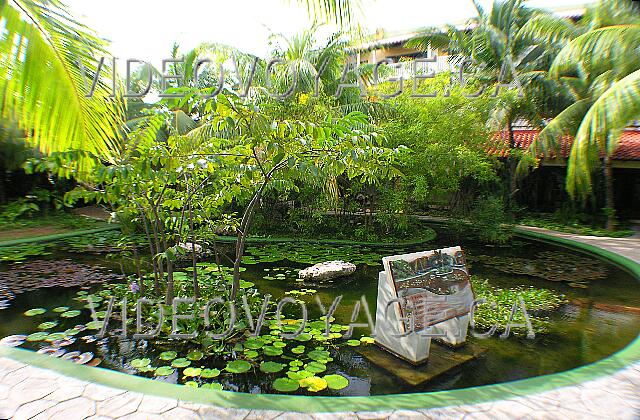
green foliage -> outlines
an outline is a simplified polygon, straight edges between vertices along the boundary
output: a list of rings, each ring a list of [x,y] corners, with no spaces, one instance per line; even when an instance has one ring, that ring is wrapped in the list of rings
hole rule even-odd
[[[474,294],[476,299],[486,299],[486,304],[479,305],[475,311],[474,318],[476,329],[483,332],[488,330],[495,324],[498,332],[504,331],[514,303],[518,304],[518,309],[513,320],[513,324],[525,324],[524,313],[519,307],[519,298],[523,300],[531,322],[534,333],[544,333],[549,332],[550,324],[546,315],[560,307],[566,301],[565,296],[547,289],[530,287],[499,288],[491,285],[488,280],[483,280],[473,275],[471,279]],[[527,334],[526,327],[513,327],[512,332],[517,335]]]
[[[510,217],[507,213],[505,207],[504,202],[501,198],[492,196],[482,196],[477,199],[469,215],[471,225],[478,235],[481,240],[491,243],[504,243],[510,239],[513,235],[512,229],[510,223]]]

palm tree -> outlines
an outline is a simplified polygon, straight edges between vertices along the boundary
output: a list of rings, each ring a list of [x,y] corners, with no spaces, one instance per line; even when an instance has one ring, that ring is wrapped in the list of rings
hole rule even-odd
[[[616,150],[621,131],[633,120],[640,116],[640,33],[640,16],[636,7],[629,1],[616,0],[611,2],[604,1],[588,11],[581,23],[576,24],[547,16],[537,16],[523,30],[540,42],[561,47],[549,70],[550,77],[563,83],[572,94],[574,101],[545,126],[530,148],[530,152],[548,154],[559,149],[561,136],[568,134],[575,137],[568,162],[567,189],[572,196],[585,197],[592,192],[592,171],[598,166],[601,156],[605,185],[606,205],[608,217],[607,228],[611,230],[615,225],[612,167],[611,156]]]
[[[540,79],[536,74],[529,71],[541,56],[541,50],[517,35],[534,11],[524,6],[524,0],[495,0],[490,12],[486,12],[476,0],[472,0],[478,15],[470,21],[465,29],[459,29],[449,24],[444,32],[439,28],[428,28],[411,40],[406,43],[406,47],[426,51],[430,48],[447,49],[453,62],[459,64],[466,60],[472,60],[476,65],[469,69],[475,72],[474,78],[485,86],[514,83],[526,93],[523,100],[506,97],[498,101],[490,122],[498,126],[507,128],[510,149],[515,149],[515,141],[513,131],[513,121],[520,117],[535,114],[531,98],[538,97],[530,87],[541,88],[537,82],[521,86],[519,79],[536,82]],[[510,199],[517,193],[516,174],[517,160],[513,156],[509,158],[509,185]]]
[[[106,43],[69,14],[65,6],[57,0],[12,0],[0,2],[0,16],[4,22],[4,31],[0,37],[0,111],[3,118],[16,123],[26,133],[26,143],[47,154],[72,151],[86,152],[108,160],[112,159],[117,148],[123,113],[122,103],[111,96],[111,87],[101,81],[96,84],[92,98],[86,97],[98,68],[98,56],[106,55]],[[111,77],[111,70],[105,62],[102,68],[102,74]],[[80,159],[73,164],[77,167],[90,164],[90,160]]]

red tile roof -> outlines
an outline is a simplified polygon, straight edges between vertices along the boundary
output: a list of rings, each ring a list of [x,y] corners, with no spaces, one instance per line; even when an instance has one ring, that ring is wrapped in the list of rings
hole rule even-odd
[[[640,130],[636,129],[627,129],[622,133],[618,147],[613,156],[613,160],[640,160]],[[489,153],[502,157],[508,156],[509,152],[509,138],[507,130],[495,134],[487,149]],[[526,150],[537,137],[540,130],[536,129],[525,129],[517,128],[513,130],[515,145],[521,149]],[[564,135],[560,144],[560,154],[564,159],[569,156],[573,140],[572,136]],[[548,157],[555,158],[555,153]],[[544,158],[544,155],[540,154],[539,157]]]

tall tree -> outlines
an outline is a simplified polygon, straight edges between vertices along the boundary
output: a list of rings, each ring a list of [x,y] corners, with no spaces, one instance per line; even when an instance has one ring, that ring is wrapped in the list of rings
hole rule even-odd
[[[549,76],[565,85],[572,94],[574,101],[545,126],[530,148],[531,153],[549,154],[558,150],[562,136],[567,134],[575,136],[568,163],[566,186],[570,194],[575,197],[584,198],[592,192],[592,173],[601,163],[605,182],[606,211],[608,215],[607,228],[613,229],[615,225],[612,164],[611,157],[617,148],[621,131],[633,120],[640,116],[640,33],[640,16],[638,8],[629,1],[602,1],[589,10],[578,24],[549,16],[536,16],[523,30],[526,34],[539,42],[560,46],[559,50],[549,70]]]

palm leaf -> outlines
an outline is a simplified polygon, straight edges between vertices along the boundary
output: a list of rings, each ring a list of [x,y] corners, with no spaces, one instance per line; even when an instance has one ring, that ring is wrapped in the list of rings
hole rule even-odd
[[[533,19],[529,20],[518,32],[518,37],[522,39],[545,45],[558,44],[563,46],[573,39],[582,34],[582,30],[570,20],[544,13],[536,15]]]
[[[584,99],[574,103],[559,114],[541,130],[538,136],[532,143],[529,148],[530,152],[536,154],[542,153],[546,156],[550,156],[553,152],[558,153],[561,145],[560,141],[564,135],[574,135],[578,129],[583,118],[589,109],[591,101]]]
[[[590,192],[591,186],[590,161],[593,155],[594,150],[609,155],[614,153],[618,145],[619,136],[617,134],[633,120],[640,116],[640,69],[636,71],[619,81],[598,98],[586,114],[578,130],[571,153],[568,166],[567,189],[572,194],[578,193],[582,195]]]
[[[10,3],[6,1],[0,2],[0,14],[4,27],[0,40],[0,102],[1,112],[4,117],[16,121],[27,134],[27,142],[47,154],[76,150],[95,154],[103,159],[112,160],[117,152],[123,109],[119,102],[109,97],[109,87],[101,82],[97,84],[92,98],[86,98],[85,81],[79,62],[84,66],[88,85],[91,85],[99,61],[98,54],[108,55],[104,51],[105,43],[84,26],[72,19],[62,4],[56,0],[14,0]],[[110,77],[111,71],[103,66],[103,73]]]
[[[640,67],[640,25],[620,25],[593,30],[575,39],[562,49],[555,59],[550,70],[550,76],[556,78],[562,75],[569,74],[583,73],[587,78],[593,78],[609,70],[614,70],[616,74],[623,76]]]

